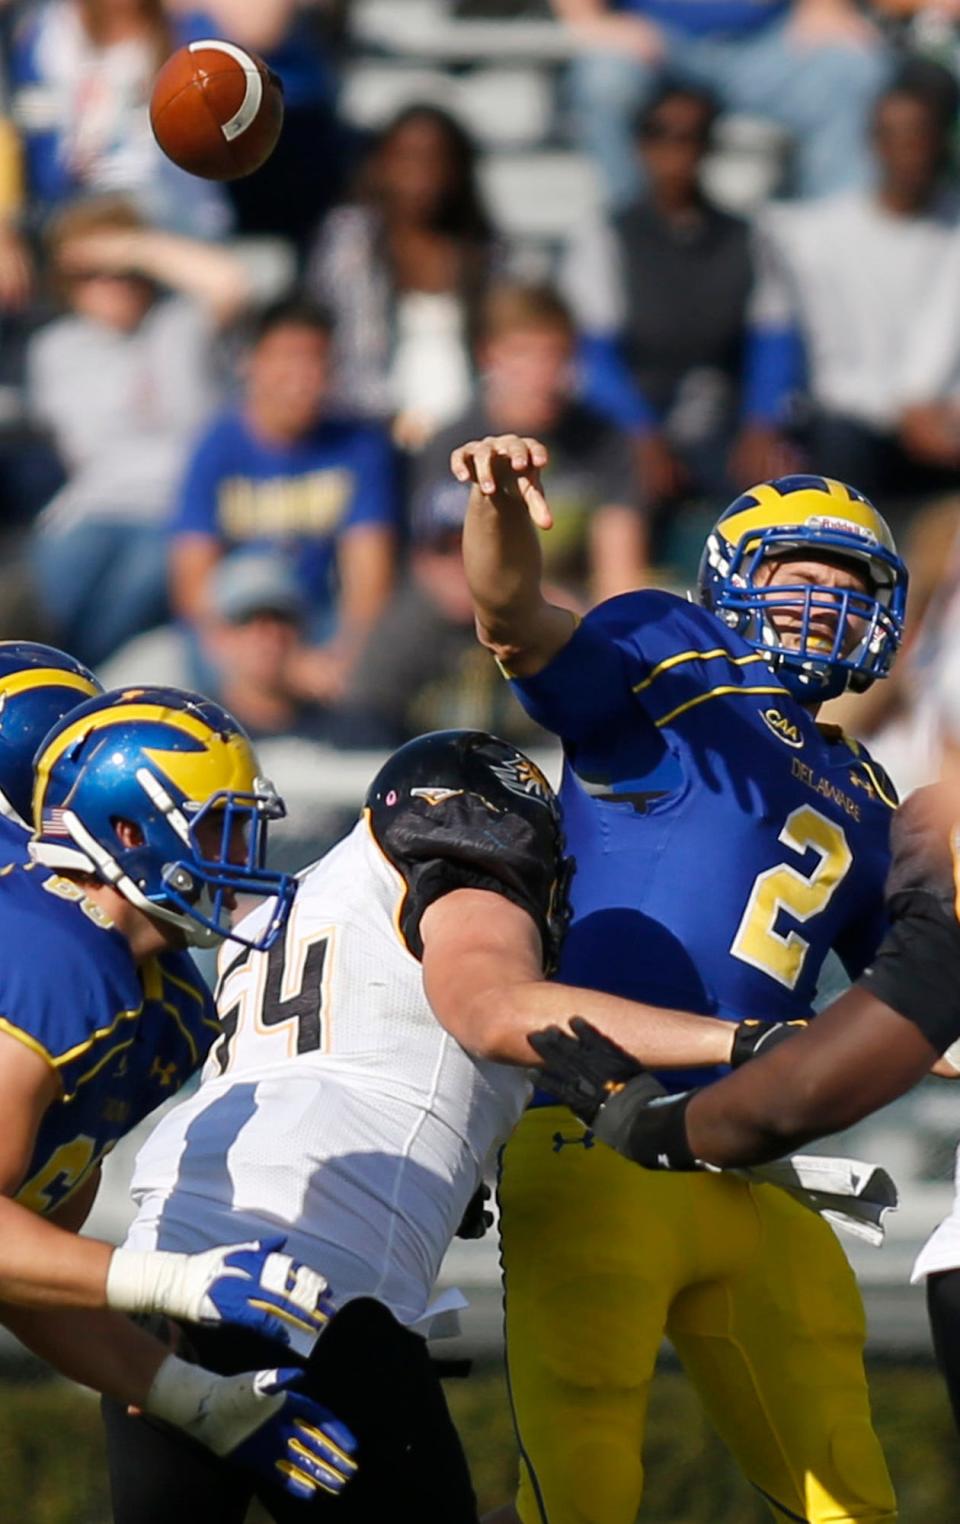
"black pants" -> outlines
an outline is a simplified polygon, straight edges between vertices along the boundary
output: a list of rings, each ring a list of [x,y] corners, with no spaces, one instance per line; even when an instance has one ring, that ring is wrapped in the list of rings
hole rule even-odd
[[[279,1524],[322,1518],[349,1524],[477,1524],[477,1507],[464,1454],[424,1341],[400,1325],[380,1303],[363,1298],[350,1303],[330,1324],[307,1363],[303,1391],[331,1410],[353,1430],[359,1442],[359,1472],[338,1499],[321,1492],[313,1503],[303,1504],[267,1483],[260,1483],[175,1430],[127,1416],[123,1406],[105,1398],[103,1408],[115,1524],[241,1524],[255,1493]],[[282,1346],[240,1330],[189,1329],[190,1345],[201,1364],[223,1375],[300,1363]]]
[[[957,1429],[960,1431],[960,1268],[928,1275],[926,1282],[928,1314],[937,1363],[945,1381]]]

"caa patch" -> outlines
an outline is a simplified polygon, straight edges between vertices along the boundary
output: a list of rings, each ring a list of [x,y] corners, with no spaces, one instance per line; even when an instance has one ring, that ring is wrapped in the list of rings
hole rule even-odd
[[[492,764],[492,771],[498,779],[509,791],[522,796],[531,797],[548,806],[553,802],[553,792],[543,773],[532,761],[518,752],[515,756],[504,762]]]
[[[804,743],[802,734],[798,725],[774,707],[761,711],[761,717],[767,727],[779,739],[789,746],[800,749]]]

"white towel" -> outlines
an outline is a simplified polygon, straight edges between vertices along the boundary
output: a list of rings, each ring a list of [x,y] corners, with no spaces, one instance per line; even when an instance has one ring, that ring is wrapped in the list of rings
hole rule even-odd
[[[885,1232],[883,1219],[888,1211],[895,1210],[898,1204],[898,1188],[889,1173],[880,1166],[854,1159],[813,1155],[798,1155],[769,1163],[731,1171],[755,1183],[777,1185],[813,1211],[857,1239],[874,1247],[882,1246]]]

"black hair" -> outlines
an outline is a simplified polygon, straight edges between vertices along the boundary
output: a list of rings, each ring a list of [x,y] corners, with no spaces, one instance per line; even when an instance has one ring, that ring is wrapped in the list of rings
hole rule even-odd
[[[248,329],[248,343],[254,348],[273,332],[280,328],[291,327],[306,328],[329,338],[333,330],[333,320],[329,311],[323,306],[304,295],[294,294],[272,302],[258,310],[252,317]]]
[[[938,131],[945,137],[953,130],[960,112],[960,86],[950,70],[934,59],[917,55],[908,55],[876,98],[873,115],[874,124],[884,103],[889,99],[900,96],[906,96],[926,108]]]
[[[435,221],[436,230],[454,236],[479,242],[488,242],[492,237],[493,229],[480,189],[477,171],[478,152],[473,137],[457,118],[442,108],[426,101],[410,103],[393,116],[374,138],[367,163],[368,170],[393,136],[412,122],[422,120],[430,122],[447,140],[454,166],[453,181],[450,189],[439,207]],[[370,179],[369,173],[363,178]]]
[[[718,97],[706,87],[687,82],[678,78],[664,77],[653,93],[634,115],[632,123],[632,132],[635,140],[640,140],[649,135],[651,127],[657,115],[665,103],[677,98],[693,101],[702,108],[704,115],[704,141],[709,142],[716,122],[721,114],[722,108]]]

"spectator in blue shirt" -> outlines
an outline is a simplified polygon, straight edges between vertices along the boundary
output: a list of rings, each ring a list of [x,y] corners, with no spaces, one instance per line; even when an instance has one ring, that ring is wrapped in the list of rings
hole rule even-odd
[[[795,190],[802,196],[818,196],[865,182],[868,172],[863,128],[872,102],[885,77],[886,60],[877,35],[850,0],[552,0],[556,14],[570,25],[579,46],[571,80],[581,138],[600,164],[611,205],[625,205],[637,190],[637,166],[631,151],[630,122],[664,74],[713,88],[725,109],[767,117],[786,128],[795,140]]]
[[[280,551],[288,559],[304,596],[312,645],[298,654],[291,684],[302,697],[328,702],[340,695],[357,648],[385,604],[392,585],[396,547],[394,460],[388,438],[377,427],[325,416],[331,342],[328,317],[310,304],[294,300],[276,304],[261,316],[250,351],[242,405],[217,417],[194,448],[172,528],[171,597],[174,610],[203,635],[215,617],[210,578],[221,557],[236,549]]]

